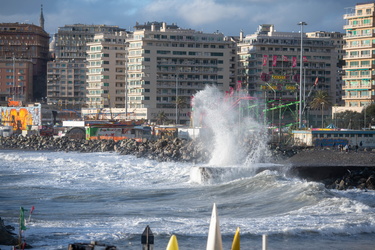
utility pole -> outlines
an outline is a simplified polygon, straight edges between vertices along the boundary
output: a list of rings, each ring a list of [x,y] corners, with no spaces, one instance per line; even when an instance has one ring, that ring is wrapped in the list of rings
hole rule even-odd
[[[300,54],[300,76],[299,91],[300,89],[299,98],[299,129],[303,128],[302,127],[302,89],[303,71],[303,26],[308,24],[304,22],[300,22],[297,24],[301,26],[301,35]]]

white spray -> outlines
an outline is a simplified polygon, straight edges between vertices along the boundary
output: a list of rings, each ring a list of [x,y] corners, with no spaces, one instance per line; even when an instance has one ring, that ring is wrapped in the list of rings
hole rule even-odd
[[[257,123],[249,112],[245,117],[240,108],[249,106],[248,100],[238,101],[246,95],[236,92],[235,97],[231,97],[225,98],[223,94],[215,87],[208,87],[204,90],[199,92],[195,95],[193,100],[194,114],[194,125],[206,128],[210,131],[212,138],[206,141],[206,146],[210,149],[211,155],[210,165],[217,166],[225,166],[237,164],[247,164],[256,163],[262,160],[268,151],[266,134],[264,128]]]

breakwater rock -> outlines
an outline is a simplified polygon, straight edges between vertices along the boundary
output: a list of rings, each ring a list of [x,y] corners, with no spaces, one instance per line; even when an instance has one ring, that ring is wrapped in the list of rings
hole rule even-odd
[[[198,140],[190,141],[178,138],[172,139],[143,140],[142,142],[138,142],[132,139],[121,140],[116,142],[112,140],[94,140],[70,139],[66,137],[59,137],[59,138],[35,136],[34,135],[25,137],[21,136],[4,137],[0,137],[0,149],[36,150],[64,151],[93,152],[109,152],[114,151],[126,155],[134,155],[137,157],[141,157],[159,161],[170,161],[195,162],[206,163],[210,158],[210,154],[202,141]]]
[[[344,190],[356,188],[367,190],[375,190],[375,152],[362,150],[345,152],[329,149],[322,150],[306,149],[294,150],[295,154],[290,157],[282,159],[282,163],[291,167],[291,174],[307,180],[323,182],[327,188],[333,189]]]
[[[14,233],[12,232],[16,229],[11,226],[8,226],[4,224],[4,222],[0,217],[0,245],[17,245],[18,243],[17,235]]]

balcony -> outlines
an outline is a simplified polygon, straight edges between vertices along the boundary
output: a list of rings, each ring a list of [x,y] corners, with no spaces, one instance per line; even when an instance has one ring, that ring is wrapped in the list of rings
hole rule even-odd
[[[374,34],[375,33],[368,33],[364,34],[347,34],[342,38],[347,39],[352,39],[363,38],[370,37],[368,38],[375,37]]]
[[[343,17],[345,19],[361,18],[367,17],[371,17],[373,16],[373,12],[372,11],[368,13],[357,13],[359,12],[344,14]]]
[[[348,65],[343,67],[343,70],[368,70],[373,69],[375,68],[374,64],[369,64],[371,65]]]
[[[358,79],[356,80],[363,79],[372,79],[372,76],[370,75],[345,75],[347,76],[343,76],[342,79],[345,80],[354,80]]]
[[[347,55],[343,57],[344,60],[353,59],[370,59],[375,58],[373,54],[367,54],[363,55]]]
[[[373,87],[369,84],[359,84],[357,85],[344,85],[343,84],[342,89],[347,90],[353,90],[358,89],[365,90],[369,90]]]
[[[371,22],[372,23],[368,23],[352,24],[344,25],[344,27],[342,28],[347,29],[363,28],[369,27],[372,27],[373,23]]]
[[[364,48],[362,49],[367,48],[375,48],[375,44],[371,44],[373,43],[369,44],[365,44],[351,45],[348,44],[343,46],[344,49],[360,49]]]
[[[347,96],[345,95],[341,98],[344,100],[356,100],[354,99],[361,100],[369,100],[374,99],[374,96],[368,95],[369,96],[353,95]]]

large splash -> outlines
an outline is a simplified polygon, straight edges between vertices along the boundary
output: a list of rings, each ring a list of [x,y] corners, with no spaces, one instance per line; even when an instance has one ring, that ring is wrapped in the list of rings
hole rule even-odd
[[[193,97],[194,117],[194,126],[199,126],[206,129],[205,143],[211,154],[211,159],[209,164],[213,166],[225,166],[241,164],[250,165],[253,163],[266,162],[268,157],[267,136],[267,131],[265,127],[257,122],[255,118],[258,115],[255,110],[250,107],[257,107],[257,101],[251,98],[247,95],[238,91],[225,95],[215,87],[206,87],[205,90],[199,92]]]

